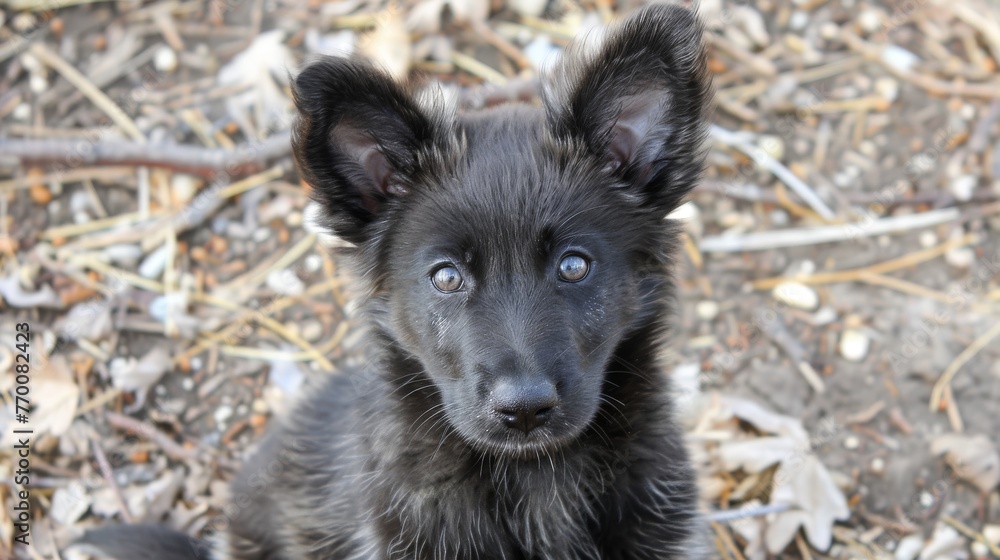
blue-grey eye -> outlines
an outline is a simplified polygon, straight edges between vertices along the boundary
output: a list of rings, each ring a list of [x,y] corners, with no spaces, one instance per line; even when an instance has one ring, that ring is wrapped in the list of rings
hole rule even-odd
[[[590,262],[580,255],[573,254],[563,257],[559,264],[558,268],[559,278],[566,282],[578,282],[586,277],[590,268]]]
[[[437,269],[432,276],[432,282],[436,289],[444,293],[454,292],[460,289],[463,284],[463,279],[459,271],[454,266],[446,265]]]

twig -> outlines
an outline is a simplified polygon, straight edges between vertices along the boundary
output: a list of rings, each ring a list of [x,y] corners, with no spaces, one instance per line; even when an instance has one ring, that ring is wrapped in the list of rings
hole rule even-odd
[[[930,401],[930,410],[933,412],[939,410],[946,388],[950,387],[951,382],[959,370],[964,365],[991,342],[1000,335],[1000,320],[996,324],[980,336],[956,357],[937,381],[933,389]]]
[[[805,246],[823,243],[837,242],[929,227],[959,219],[960,213],[955,207],[916,214],[897,216],[876,220],[871,222],[759,232],[740,236],[705,237],[700,241],[699,248],[704,252],[732,252],[755,251],[789,247]]]
[[[105,480],[111,490],[118,505],[121,514],[124,521],[132,524],[135,520],[131,514],[120,488],[115,480],[112,468],[99,442],[96,438],[92,437],[90,440],[94,455]]]
[[[179,444],[170,437],[152,425],[121,414],[105,410],[104,415],[108,422],[114,427],[143,437],[158,445],[169,457],[181,461],[193,460],[198,458],[198,453]]]
[[[791,188],[818,214],[826,220],[831,220],[835,219],[835,214],[809,186],[796,176],[786,167],[767,153],[748,142],[744,135],[733,132],[713,124],[710,128],[711,135],[714,140],[738,150],[750,157],[759,165],[766,169]]]
[[[773,513],[780,513],[790,509],[790,504],[777,504],[765,505],[754,507],[744,507],[736,509],[719,511],[708,513],[707,517],[710,521],[718,523],[724,522],[728,522],[747,518],[765,516]]]
[[[106,114],[120,128],[138,143],[143,144],[147,141],[145,136],[130,117],[102,91],[81,73],[42,43],[33,43],[30,48],[31,52],[44,63],[54,69],[76,87]]]
[[[825,393],[825,383],[806,358],[806,350],[789,330],[779,315],[772,320],[766,320],[758,312],[757,321],[765,335],[775,343],[789,358],[793,362],[800,373],[810,386],[818,393]]]
[[[987,545],[991,553],[995,557],[1000,558],[1000,546],[991,542],[981,533],[977,532],[949,514],[942,514],[941,519],[943,521],[968,537],[974,540]]]
[[[285,131],[276,134],[258,143],[242,145],[236,150],[214,149],[188,145],[151,145],[118,140],[94,141],[81,150],[80,142],[57,139],[0,139],[0,153],[19,158],[25,163],[60,163],[75,162],[79,165],[147,166],[165,168],[212,178],[219,172],[224,171],[233,177],[251,174],[262,170],[268,161],[287,156],[290,152],[289,132]]]
[[[707,33],[708,42],[713,46],[739,62],[746,64],[750,69],[761,76],[770,78],[776,76],[778,72],[777,68],[773,62],[760,56],[747,51],[737,46],[724,37],[715,33]]]
[[[825,273],[814,274],[806,276],[784,276],[758,280],[752,284],[756,290],[766,290],[790,280],[811,285],[860,280],[863,274],[881,275],[898,270],[914,266],[941,256],[953,248],[960,247],[977,242],[979,236],[974,233],[969,233],[959,238],[949,240],[937,246],[910,253],[901,257],[865,267]]]

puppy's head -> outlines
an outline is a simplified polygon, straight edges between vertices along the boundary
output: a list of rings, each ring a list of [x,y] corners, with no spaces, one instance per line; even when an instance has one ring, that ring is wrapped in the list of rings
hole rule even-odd
[[[424,104],[382,73],[361,62],[329,58],[308,67],[296,78],[295,91],[300,118],[294,139],[295,154],[303,174],[326,211],[333,231],[358,246],[359,260],[370,284],[380,332],[418,367],[417,378],[430,381],[441,402],[427,404],[429,414],[440,411],[454,430],[477,448],[512,456],[554,449],[574,439],[591,423],[601,406],[619,406],[605,391],[613,376],[651,374],[630,371],[629,341],[636,336],[658,337],[671,233],[662,220],[694,185],[702,168],[703,113],[708,95],[700,26],[690,11],[657,5],[637,13],[613,31],[592,54],[567,54],[544,91],[544,107],[508,106],[462,117]]]

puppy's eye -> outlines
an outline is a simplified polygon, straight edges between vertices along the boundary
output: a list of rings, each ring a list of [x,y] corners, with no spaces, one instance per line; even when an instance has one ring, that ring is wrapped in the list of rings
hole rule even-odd
[[[436,289],[444,293],[454,292],[460,289],[463,284],[463,279],[460,273],[455,267],[446,265],[439,268],[432,274],[432,282]]]
[[[580,255],[573,254],[563,257],[559,264],[558,269],[559,278],[566,282],[577,282],[585,278],[589,272],[590,262]]]

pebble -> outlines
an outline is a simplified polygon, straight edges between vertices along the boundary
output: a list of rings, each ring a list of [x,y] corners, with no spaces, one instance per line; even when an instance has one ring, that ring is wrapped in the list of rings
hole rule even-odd
[[[967,174],[954,178],[949,185],[949,190],[957,200],[965,202],[970,200],[976,188],[978,181],[978,176]]]
[[[173,72],[178,67],[178,58],[176,52],[171,48],[165,45],[157,50],[154,55],[154,66],[159,72],[169,73]]]
[[[973,553],[974,558],[979,559],[986,559],[990,557],[990,549],[988,545],[979,541],[974,541],[971,545],[971,549]]]
[[[308,255],[304,260],[304,266],[307,271],[313,273],[318,271],[322,268],[323,260],[321,256],[317,254],[313,253]]]
[[[920,234],[918,239],[920,244],[922,248],[929,248],[938,245],[938,237],[934,232],[929,230],[925,230]]]
[[[834,322],[837,318],[837,313],[832,307],[824,306],[819,309],[811,318],[811,323],[816,326],[823,326]]]
[[[171,179],[171,191],[173,198],[173,203],[178,206],[184,205],[193,199],[198,189],[198,179],[192,175],[180,173],[175,173]]]
[[[141,258],[143,254],[142,250],[138,245],[126,244],[114,244],[103,249],[102,254],[106,256],[113,264],[125,265],[131,269],[137,261]]]
[[[895,550],[894,556],[894,560],[914,560],[923,549],[924,543],[922,536],[918,534],[911,534],[900,540]]]
[[[699,318],[705,321],[710,321],[714,319],[718,316],[720,309],[719,305],[717,302],[710,300],[699,301],[696,307],[696,313]]]
[[[252,411],[257,414],[265,414],[269,412],[269,407],[266,401],[260,398],[257,398],[253,400],[251,407]]]
[[[142,262],[139,267],[138,271],[141,276],[148,279],[155,279],[161,276],[167,264],[168,249],[165,244],[148,255]]]
[[[859,15],[857,21],[861,30],[867,35],[871,34],[879,30],[882,25],[882,15],[878,10],[871,8],[863,10]]]
[[[889,44],[881,51],[881,57],[884,63],[898,70],[905,71],[911,70],[915,66],[921,61],[920,57],[913,53],[897,45]]]
[[[252,237],[253,241],[260,243],[265,241],[270,238],[272,233],[270,228],[263,227],[257,229],[253,232]]]
[[[870,466],[872,473],[879,475],[883,474],[885,470],[885,460],[880,457],[876,457],[872,459]]]
[[[921,505],[925,508],[929,508],[934,505],[935,499],[933,495],[926,491],[922,491],[919,496],[919,501]]]
[[[285,219],[285,223],[290,227],[295,228],[301,227],[303,222],[303,216],[301,212],[296,211],[292,211],[287,214]]]
[[[228,419],[232,416],[234,412],[233,408],[229,405],[220,405],[213,414],[214,419],[217,425],[221,426],[225,424]]]
[[[842,332],[839,343],[838,349],[842,357],[853,362],[861,362],[866,356],[870,346],[870,339],[863,331],[856,329],[847,329]]]
[[[319,321],[311,320],[304,322],[301,326],[301,337],[307,341],[312,342],[319,340],[323,333],[323,326]]]
[[[780,161],[784,158],[785,152],[785,143],[781,137],[772,135],[761,135],[758,139],[758,147],[775,159]]]
[[[44,185],[40,183],[35,183],[29,189],[29,195],[33,202],[40,205],[46,205],[52,200],[53,196],[49,189]]]
[[[192,391],[194,388],[194,381],[190,377],[186,377],[182,379],[181,384],[182,388],[186,391]]]
[[[792,14],[789,20],[789,26],[792,30],[799,31],[805,29],[809,22],[810,18],[807,12],[796,10]]]
[[[49,83],[46,77],[41,74],[31,74],[29,81],[29,87],[32,92],[36,94],[41,94],[49,89]]]
[[[840,34],[840,27],[834,22],[827,21],[821,24],[819,31],[821,37],[825,40],[830,41],[839,38]]]
[[[17,121],[22,122],[30,120],[32,112],[31,107],[28,103],[19,103],[14,109],[12,113],[12,118]]]
[[[818,293],[812,288],[804,284],[796,282],[783,282],[774,288],[772,295],[775,299],[792,307],[808,311],[813,311],[819,306],[820,300]]]
[[[292,270],[286,268],[274,271],[269,274],[266,280],[267,286],[275,292],[282,295],[291,296],[301,295],[305,289],[305,285]]]
[[[969,268],[975,261],[975,250],[969,247],[955,247],[945,252],[945,261],[952,266],[958,268]]]
[[[858,449],[860,445],[860,441],[858,437],[853,435],[848,435],[845,439],[843,444],[846,449],[850,450],[854,450]]]

